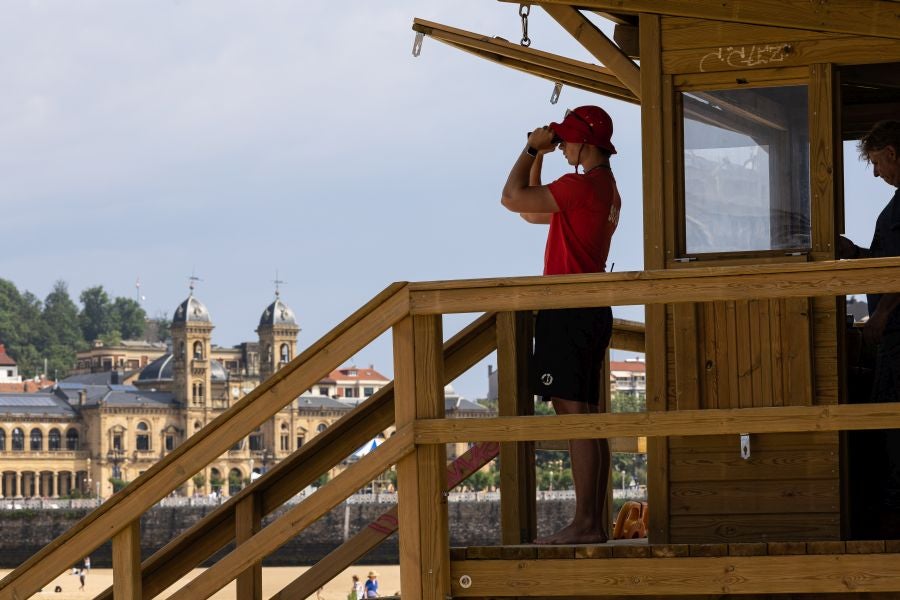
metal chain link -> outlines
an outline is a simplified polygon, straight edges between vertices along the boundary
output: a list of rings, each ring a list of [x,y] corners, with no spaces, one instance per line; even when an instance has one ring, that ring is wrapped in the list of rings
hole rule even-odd
[[[519,8],[519,13],[522,23],[522,37],[520,44],[525,47],[529,47],[531,44],[531,40],[528,36],[528,17],[530,13],[530,5],[525,4],[521,4]]]

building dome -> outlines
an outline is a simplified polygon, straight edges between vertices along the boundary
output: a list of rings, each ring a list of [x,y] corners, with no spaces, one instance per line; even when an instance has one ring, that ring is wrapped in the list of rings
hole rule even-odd
[[[152,362],[142,369],[138,377],[137,381],[171,381],[173,377],[173,357],[172,353],[167,353]]]
[[[172,381],[173,377],[173,353],[166,353],[142,369],[138,377],[137,381]],[[212,382],[226,382],[228,379],[228,374],[222,363],[218,360],[214,359],[210,361],[210,376]]]
[[[285,325],[296,326],[294,314],[290,308],[279,298],[275,298],[277,299],[267,307],[260,318],[259,327],[268,326],[274,326]]]
[[[197,299],[191,294],[186,300],[179,305],[174,314],[172,322],[174,324],[193,322],[199,322],[210,323],[211,321],[208,311],[204,304]]]

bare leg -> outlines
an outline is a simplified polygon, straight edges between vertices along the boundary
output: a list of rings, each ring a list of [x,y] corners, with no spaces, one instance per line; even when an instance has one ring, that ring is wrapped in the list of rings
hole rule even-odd
[[[607,541],[608,537],[607,525],[604,518],[604,507],[606,499],[610,466],[610,456],[608,440],[570,440],[569,445],[576,497],[575,515],[571,524],[554,534],[535,540],[536,544],[569,544],[602,543]],[[599,407],[580,402],[553,398],[552,403],[557,414],[583,414],[599,412]]]

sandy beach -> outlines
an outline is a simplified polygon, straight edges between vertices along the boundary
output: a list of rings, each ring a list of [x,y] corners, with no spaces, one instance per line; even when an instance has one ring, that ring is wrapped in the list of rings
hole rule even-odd
[[[32,598],[44,600],[83,600],[94,597],[112,584],[112,569],[92,569],[86,579],[85,590],[79,591],[79,578],[68,573],[59,576],[44,588],[43,592],[37,594]],[[400,590],[400,571],[397,565],[375,566],[355,566],[347,569],[330,582],[326,584],[318,597],[322,600],[345,600],[350,589],[351,575],[356,574],[363,580],[371,569],[378,573],[379,589],[382,595],[391,595]],[[263,598],[269,598],[307,570],[309,567],[264,567],[263,572]],[[215,600],[232,600],[236,598],[234,582],[210,597]],[[181,581],[186,582],[201,573],[202,569],[196,569]],[[0,577],[5,577],[11,570],[0,570]],[[169,597],[170,592],[165,592],[157,597],[163,599]],[[59,593],[52,592],[58,584],[63,591]],[[317,599],[316,593],[308,598]],[[179,585],[175,585],[172,590],[178,589]]]

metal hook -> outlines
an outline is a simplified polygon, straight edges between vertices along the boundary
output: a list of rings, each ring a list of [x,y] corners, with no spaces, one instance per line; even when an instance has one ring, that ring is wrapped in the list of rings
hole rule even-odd
[[[748,460],[750,457],[750,434],[743,433],[745,434],[740,434],[740,446],[741,456],[744,460]]]
[[[550,98],[550,103],[554,105],[557,104],[562,88],[562,82],[556,82],[554,86],[553,91]]]
[[[417,57],[420,55],[423,41],[424,39],[424,32],[417,32],[415,38],[412,53],[413,57]]]

